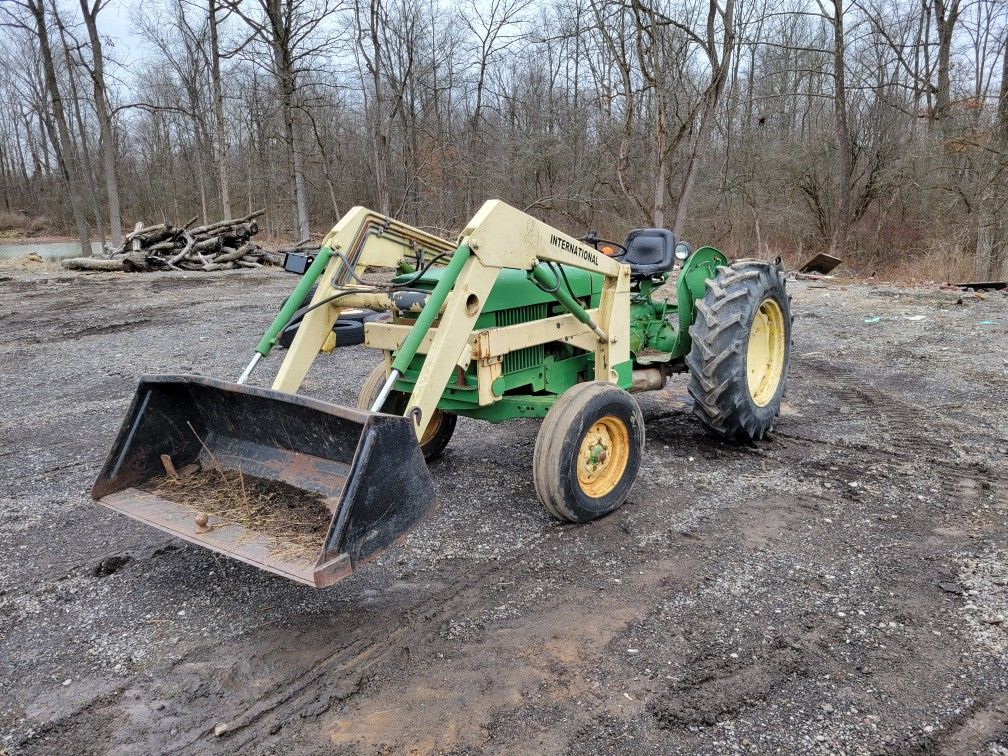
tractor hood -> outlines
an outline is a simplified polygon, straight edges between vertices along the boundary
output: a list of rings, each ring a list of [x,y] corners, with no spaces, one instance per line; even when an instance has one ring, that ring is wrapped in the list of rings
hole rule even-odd
[[[502,269],[487,300],[482,309],[483,313],[487,313],[543,303],[553,304],[557,300],[550,294],[545,292],[529,281],[525,272],[511,269]],[[557,266],[563,268],[575,298],[589,300],[589,307],[597,306],[603,283],[603,276],[568,266]],[[444,272],[445,268],[432,268],[411,285],[411,288],[431,290],[436,286]],[[402,284],[410,281],[414,273],[399,275],[393,279],[393,283]]]

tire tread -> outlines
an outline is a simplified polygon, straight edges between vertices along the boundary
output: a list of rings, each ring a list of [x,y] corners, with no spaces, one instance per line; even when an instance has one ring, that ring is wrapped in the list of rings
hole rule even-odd
[[[696,302],[694,324],[688,329],[693,343],[685,361],[689,371],[688,391],[693,400],[693,413],[707,429],[720,437],[758,440],[770,431],[779,413],[780,400],[787,377],[791,343],[791,322],[790,301],[780,269],[776,265],[758,260],[740,260],[729,266],[721,266],[714,277],[706,281],[704,298]],[[759,408],[751,401],[746,376],[746,348],[749,327],[755,310],[766,296],[773,296],[781,307],[785,325],[785,362],[778,392],[766,408]]]

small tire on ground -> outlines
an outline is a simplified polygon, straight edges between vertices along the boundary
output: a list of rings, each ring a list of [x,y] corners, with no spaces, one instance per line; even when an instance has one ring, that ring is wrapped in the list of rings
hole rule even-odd
[[[285,328],[280,334],[277,340],[276,345],[284,349],[289,349],[296,334],[299,323],[292,323]]]
[[[370,411],[371,408],[387,378],[386,369],[384,364],[378,364],[367,376],[361,386],[356,403],[356,408],[365,411]],[[385,406],[388,406],[388,400]]]
[[[436,408],[434,414],[421,440],[420,444],[425,460],[431,461],[440,456],[450,441],[455,429],[457,421],[457,415]],[[378,364],[363,382],[356,405],[359,410],[370,411],[387,377],[385,364]],[[390,414],[403,415],[409,397],[401,392],[391,391],[382,407],[382,411]]]
[[[557,519],[577,523],[587,522],[612,512],[626,501],[639,470],[645,441],[643,417],[637,402],[630,394],[617,386],[603,381],[592,381],[575,385],[558,398],[548,412],[537,434],[533,458],[533,481],[537,494],[547,510]],[[596,456],[600,450],[605,456]]]
[[[280,334],[276,342],[278,346],[284,349],[289,348],[295,336],[301,321],[301,317],[295,316]],[[298,311],[309,305],[317,290],[317,286],[313,286],[298,305]],[[281,304],[281,308],[286,301]]]
[[[364,342],[363,322],[381,314],[369,309],[354,309],[341,312],[332,329],[336,336],[336,347],[358,345]],[[277,341],[278,346],[285,349],[290,348],[301,322],[301,317],[296,316],[280,334]],[[313,287],[302,300],[298,308],[300,310],[308,307],[315,295],[317,287]]]
[[[336,348],[341,347],[358,345],[364,343],[364,327],[362,322],[355,320],[344,320],[341,318],[335,321],[333,325],[332,330],[336,338]]]
[[[727,439],[758,440],[770,432],[779,414],[789,367],[792,317],[783,274],[775,264],[759,261],[741,261],[719,269],[715,277],[707,280],[705,296],[696,302],[696,317],[690,332],[692,343],[686,362],[689,369],[688,389],[693,401],[693,412],[705,427],[716,436]],[[758,389],[750,386],[748,359],[750,338],[754,320],[763,307],[772,309],[775,304],[781,317],[782,337],[778,337],[781,364],[776,386],[770,384]]]
[[[285,349],[289,348],[295,336],[300,323],[301,318],[295,315],[294,319],[290,322],[280,334],[276,342],[277,346]],[[313,286],[298,305],[298,311],[309,305],[317,290],[317,286]],[[281,308],[286,301],[281,304]]]

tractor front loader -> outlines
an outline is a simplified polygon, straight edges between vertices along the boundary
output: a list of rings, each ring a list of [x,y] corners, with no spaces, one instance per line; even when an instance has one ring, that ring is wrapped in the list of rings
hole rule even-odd
[[[789,360],[791,318],[782,273],[772,264],[749,260],[732,265],[711,246],[693,251],[665,229],[636,229],[621,245],[589,236],[579,241],[498,200],[489,200],[452,243],[363,208],[354,208],[334,227],[263,338],[237,384],[186,375],[144,377],[92,493],[101,504],[184,539],[310,585],[328,586],[402,537],[433,506],[433,483],[425,463],[447,447],[459,415],[495,423],[516,418],[543,418],[533,454],[533,486],[548,511],[562,521],[585,522],[610,512],[625,502],[641,462],[645,437],[642,414],[630,392],[661,389],[672,372],[688,372],[695,414],[709,431],[726,438],[760,439],[777,418]],[[389,320],[365,324],[365,343],[384,357],[361,387],[356,409],[298,396],[303,379],[331,336],[340,313],[356,307],[390,312]],[[296,317],[300,322],[270,390],[251,387],[245,382]],[[290,549],[278,532],[302,516],[304,495],[324,510],[323,523],[307,530],[311,548]],[[381,283],[367,280],[375,267],[395,271]],[[674,297],[662,298],[655,292],[674,276]],[[188,483],[199,482],[198,496],[180,495]],[[250,500],[250,490],[265,497],[269,506]]]

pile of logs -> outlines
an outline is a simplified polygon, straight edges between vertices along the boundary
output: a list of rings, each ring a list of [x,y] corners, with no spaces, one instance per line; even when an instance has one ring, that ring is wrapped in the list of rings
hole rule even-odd
[[[119,248],[106,251],[105,257],[74,258],[63,260],[62,267],[73,270],[142,271],[163,270],[212,271],[239,268],[256,268],[266,265],[282,264],[282,256],[264,250],[251,238],[260,231],[255,220],[266,211],[261,210],[238,219],[224,220],[192,228],[195,218],[180,228],[167,222],[144,227],[140,224],[124,238],[123,244]]]

